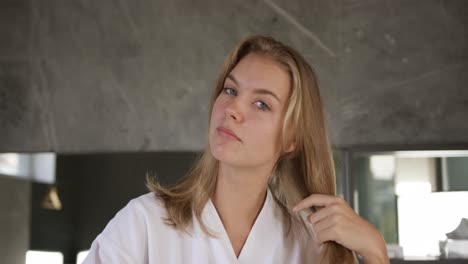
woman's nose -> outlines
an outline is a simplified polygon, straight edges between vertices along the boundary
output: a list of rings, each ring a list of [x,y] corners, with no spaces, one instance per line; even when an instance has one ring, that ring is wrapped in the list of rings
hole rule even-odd
[[[243,114],[241,109],[240,102],[237,100],[233,100],[226,108],[226,115],[237,122],[239,122],[243,121]]]

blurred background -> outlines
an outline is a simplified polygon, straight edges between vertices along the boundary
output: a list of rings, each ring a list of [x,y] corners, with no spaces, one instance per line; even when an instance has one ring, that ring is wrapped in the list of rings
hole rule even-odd
[[[252,34],[267,34],[287,43],[304,55],[317,73],[325,106],[327,123],[336,163],[338,191],[357,212],[377,227],[385,237],[392,263],[467,263],[468,253],[468,80],[468,0],[304,0],[194,1],[100,0],[0,0],[0,263],[80,263],[91,243],[117,211],[131,199],[146,193],[145,178],[147,172],[156,175],[163,184],[173,183],[184,174],[206,144],[210,95],[225,57],[238,41]]]

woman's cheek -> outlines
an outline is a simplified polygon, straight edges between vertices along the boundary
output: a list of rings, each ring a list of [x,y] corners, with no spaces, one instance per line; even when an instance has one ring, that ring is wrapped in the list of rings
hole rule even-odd
[[[272,120],[267,118],[263,118],[259,117],[255,123],[257,124],[257,131],[260,131],[261,136],[270,141],[269,139],[274,137],[276,133],[275,131],[275,127]]]
[[[222,114],[225,107],[225,102],[221,99],[223,98],[218,98],[215,102],[213,106],[213,111],[215,116],[220,116]]]

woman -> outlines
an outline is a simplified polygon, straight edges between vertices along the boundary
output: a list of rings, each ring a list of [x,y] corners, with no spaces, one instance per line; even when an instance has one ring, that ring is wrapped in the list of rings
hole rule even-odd
[[[165,188],[155,181],[149,180],[148,186],[152,192],[133,200],[114,217],[93,243],[85,263],[356,263],[354,252],[363,257],[365,263],[389,263],[384,240],[376,229],[356,214],[343,200],[335,195],[335,178],[330,148],[325,127],[321,100],[315,74],[302,56],[289,47],[269,37],[253,36],[239,43],[228,57],[217,82],[211,104],[211,114],[208,139],[209,145],[191,171],[175,185]]]

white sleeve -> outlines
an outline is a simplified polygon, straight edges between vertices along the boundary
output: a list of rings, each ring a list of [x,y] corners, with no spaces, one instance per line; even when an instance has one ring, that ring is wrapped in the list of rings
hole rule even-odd
[[[84,264],[132,263],[148,263],[148,246],[147,229],[143,207],[137,200],[132,200],[122,209],[114,217],[107,225],[101,234],[98,235],[92,244],[88,254],[83,263]]]

